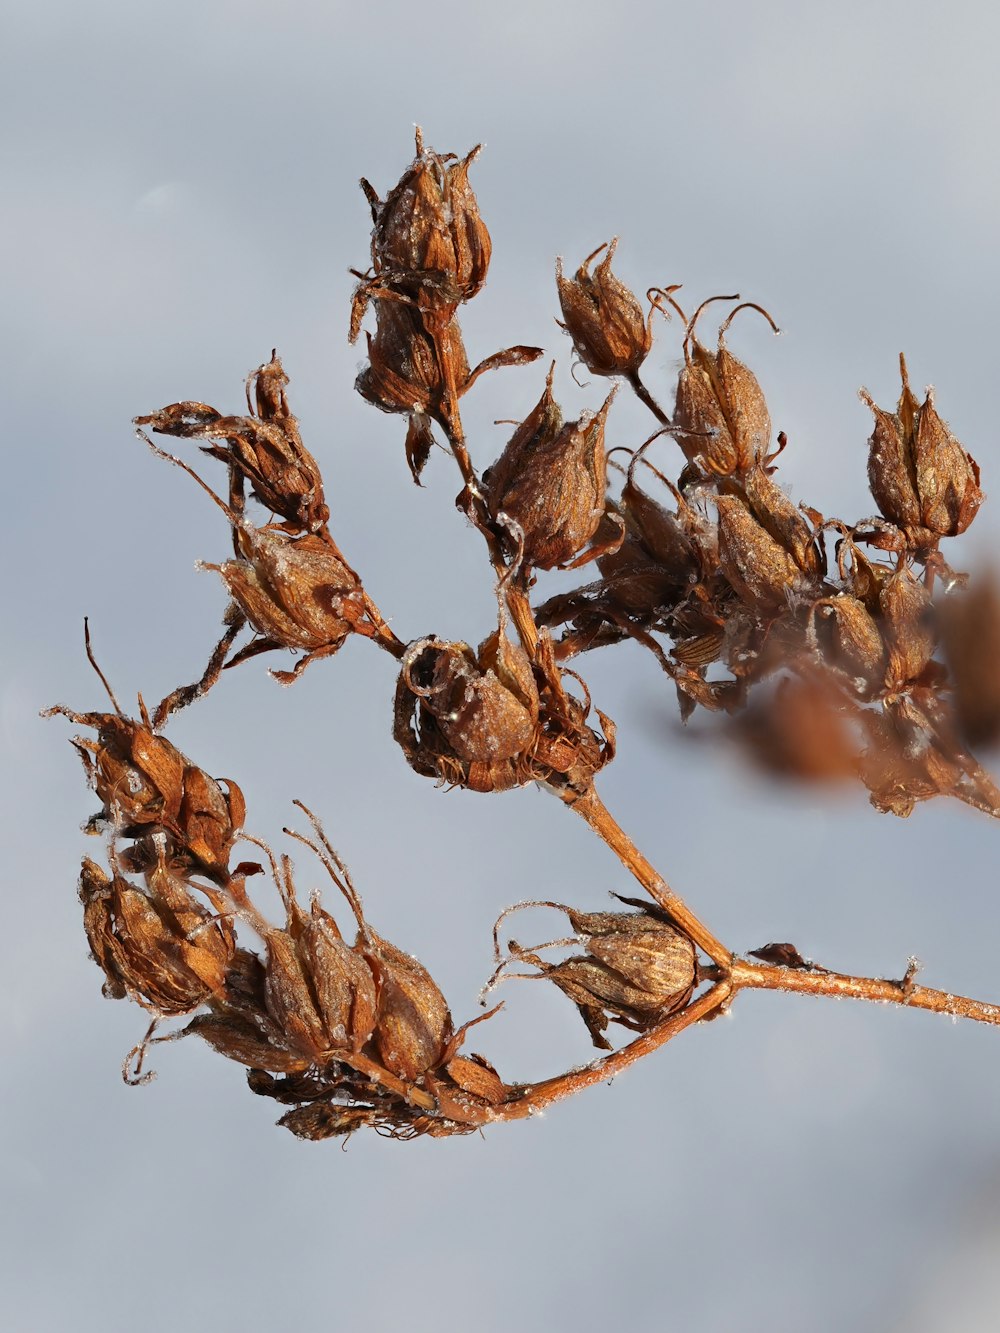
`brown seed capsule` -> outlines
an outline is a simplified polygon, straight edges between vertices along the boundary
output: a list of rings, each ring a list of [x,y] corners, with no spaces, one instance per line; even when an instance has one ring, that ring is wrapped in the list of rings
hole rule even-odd
[[[764,462],[771,445],[771,421],[760,385],[751,371],[728,351],[724,339],[725,330],[737,311],[733,311],[720,332],[717,351],[712,354],[694,338],[693,329],[705,302],[689,324],[685,347],[685,362],[677,386],[674,422],[679,429],[677,439],[691,465],[702,474],[728,475],[743,472]]]
[[[397,690],[395,734],[413,768],[449,781],[460,781],[474,790],[493,790],[517,782],[515,760],[529,750],[537,732],[539,709],[538,691],[530,664],[523,650],[498,629],[474,652],[468,645],[425,638],[411,645],[405,656]]]
[[[902,390],[895,414],[880,409],[864,388],[860,396],[875,414],[875,428],[871,437],[868,469],[871,492],[882,514],[905,532],[909,545],[916,550],[934,547],[942,536],[955,536],[967,530],[982,503],[978,465],[952,434],[937,413],[930,389],[921,407],[910,388],[905,359],[900,355]]]
[[[420,128],[416,131],[416,158],[382,203],[366,180],[361,183],[371,204],[374,220],[372,251],[377,275],[395,290],[406,294],[425,307],[446,313],[475,296],[485,281],[491,254],[490,238],[468,179],[468,170],[482,148],[478,145],[460,162],[453,154],[440,155],[424,147]]]
[[[765,613],[774,613],[786,606],[790,595],[807,593],[810,583],[791,554],[757,521],[743,497],[734,494],[716,496],[715,503],[718,511],[719,561],[722,572],[740,597],[748,606]]]
[[[846,677],[855,693],[866,698],[879,691],[883,684],[888,663],[888,652],[878,624],[860,599],[847,592],[815,602],[810,610],[810,631],[821,660]]]
[[[231,471],[233,506],[241,510],[243,486],[248,482],[255,499],[297,529],[318,533],[329,520],[319,468],[301,440],[296,418],[291,414],[284,391],[289,380],[275,351],[270,361],[251,374],[247,386],[249,416],[223,416],[205,404],[186,402],[172,404],[153,414],[136,418],[136,425],[148,425],[154,432],[175,437],[220,441],[203,447],[202,451],[227,463]],[[256,402],[256,416],[249,396],[252,388]]]
[[[623,901],[643,908],[637,912],[584,913],[557,903],[534,904],[554,907],[566,913],[587,956],[575,956],[555,964],[543,961],[537,954],[511,942],[511,959],[532,963],[576,1004],[597,1047],[611,1049],[604,1033],[610,1021],[643,1032],[688,1003],[696,981],[696,954],[691,940],[672,925],[664,915],[627,897]]]
[[[381,410],[392,413],[423,414],[442,420],[442,400],[448,384],[454,384],[460,397],[468,385],[470,370],[458,322],[452,319],[440,332],[437,341],[428,333],[419,309],[399,300],[376,300],[376,333],[367,335],[368,364],[357,377],[354,387],[361,396]]]
[[[603,436],[614,390],[596,414],[585,413],[576,421],[563,425],[561,413],[551,394],[552,374],[550,370],[543,397],[514,434],[496,463],[484,475],[484,492],[491,518],[502,526],[516,525],[525,564],[544,569],[571,567],[581,562],[580,554],[594,536],[604,516],[608,468]]]
[[[451,1015],[443,995],[425,968],[415,959],[372,933],[370,939],[358,942],[376,975],[378,986],[378,1014],[374,1038],[383,1063],[388,1070],[408,1082],[413,1082],[440,1064],[453,1034]]]
[[[327,541],[317,535],[292,536],[280,530],[244,527],[239,531],[245,556],[221,565],[207,564],[203,568],[219,571],[233,599],[266,642],[275,647],[307,650],[307,654],[292,673],[274,673],[284,683],[298,676],[309,662],[337,651],[366,610],[362,586],[355,572],[347,566]]]
[[[936,633],[931,618],[931,597],[925,588],[907,569],[901,569],[884,580],[879,593],[879,604],[889,659],[885,685],[891,690],[899,690],[918,679],[930,660],[936,646]]]
[[[186,1035],[197,1035],[219,1053],[251,1069],[267,1070],[273,1073],[291,1073],[307,1069],[311,1063],[310,1058],[284,1045],[279,1033],[270,1041],[259,1024],[235,1015],[210,1013],[193,1017],[184,1030]]]
[[[163,867],[150,876],[149,893],[137,888],[119,874],[110,879],[92,860],[84,859],[80,883],[80,897],[84,907],[85,927],[94,957],[106,975],[105,993],[117,999],[128,993],[162,1015],[185,1014],[198,1007],[222,987],[229,962],[236,947],[231,927],[217,920]]]
[[[119,714],[79,713],[59,706],[46,712],[58,713],[98,731],[95,741],[76,737],[72,741],[84,760],[87,775],[103,805],[102,818],[110,819],[124,837],[137,837],[162,831],[170,836],[169,856],[172,862],[189,865],[217,880],[224,877],[233,843],[243,823],[246,807],[238,785],[227,781],[225,792],[218,781],[190,762],[177,748],[153,731],[148,719],[139,722]],[[140,852],[128,868],[147,870],[155,864],[156,851],[145,857]]]
[[[272,860],[273,873],[286,908],[286,928],[276,930],[243,901],[242,913],[266,943],[263,995],[265,1009],[285,1045],[315,1061],[324,1062],[336,1051],[360,1051],[373,1034],[376,1006],[376,986],[373,973],[362,954],[346,945],[333,917],[323,910],[315,894],[308,914],[297,901],[290,860],[283,857],[281,872]],[[353,890],[334,873],[337,868],[316,845],[303,839],[316,852],[349,901],[363,926],[360,903]]]
[[[564,279],[561,258],[556,261],[557,288],[564,321],[560,325],[571,337],[577,354],[591,372],[603,376],[636,374],[650,351],[652,344],[652,330],[635,296],[610,270],[617,245],[616,236],[610,243],[598,247],[582,264],[572,279]],[[590,263],[606,248],[607,253],[592,275],[589,270]]]

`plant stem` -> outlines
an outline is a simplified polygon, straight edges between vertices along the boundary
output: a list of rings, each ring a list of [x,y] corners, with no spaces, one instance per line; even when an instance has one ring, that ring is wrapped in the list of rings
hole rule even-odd
[[[673,892],[662,877],[642,854],[614,818],[592,786],[584,793],[566,792],[562,798],[601,838],[642,886],[654,901],[697,946],[726,972],[732,963],[732,954],[691,911],[680,897]]]
[[[636,395],[662,425],[668,426],[672,424],[669,417],[658,404],[641,379],[637,371],[627,377],[627,380]]]
[[[816,995],[853,998],[882,1003],[894,1003],[1000,1026],[1000,1005],[979,1001],[959,995],[917,985],[907,978],[896,980],[860,977],[823,970],[807,970],[766,964],[735,958],[727,972],[734,994],[742,989],[768,989]]]
[[[486,541],[492,566],[499,582],[504,585],[507,605],[523,648],[532,660],[538,644],[538,632],[526,590],[518,578],[510,579],[511,572],[503,559],[499,545],[488,525],[478,477],[471,461],[464,434],[459,405],[459,393],[454,374],[454,366],[447,352],[441,331],[428,324],[428,331],[433,339],[439,368],[444,386],[445,427],[451,449],[460,470],[468,497],[467,513]],[[483,512],[477,516],[477,507]]]
[[[589,1065],[537,1083],[512,1087],[510,1101],[492,1109],[487,1121],[522,1119],[537,1113],[546,1106],[600,1082],[606,1082],[638,1060],[662,1046],[689,1026],[723,1008],[732,992],[728,981],[720,981],[681,1011],[671,1015],[655,1027],[624,1047]]]

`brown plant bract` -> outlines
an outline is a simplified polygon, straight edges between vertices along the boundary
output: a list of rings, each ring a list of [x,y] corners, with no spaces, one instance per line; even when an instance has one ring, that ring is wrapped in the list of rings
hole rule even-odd
[[[616,242],[599,249],[568,280],[557,265],[557,296],[577,357],[595,374],[622,378],[656,420],[657,433],[633,450],[621,489],[610,488],[605,433],[614,395],[566,423],[547,378],[543,395],[481,477],[461,423],[461,401],[483,374],[536,360],[542,349],[516,344],[470,367],[456,313],[485,283],[492,244],[467,176],[478,149],[461,158],[426,150],[418,130],[415,159],[383,201],[363,182],[373,214],[371,270],[357,276],[350,339],[355,340],[371,306],[376,320],[356,389],[379,409],[406,416],[405,461],[417,481],[436,441],[453,457],[462,485],[458,503],[484,542],[499,605],[496,628],[477,646],[437,636],[397,639],[334,540],[318,461],[306,450],[286,396],[287,377],[276,353],[247,378],[247,415],[224,415],[197,400],[177,402],[136,421],[163,435],[196,440],[228,469],[228,500],[220,499],[185,462],[148,445],[191,475],[227,516],[234,557],[215,565],[231,597],[223,635],[200,678],[127,718],[86,646],[115,711],[52,710],[97,733],[74,741],[103,807],[89,828],[110,830],[110,875],[88,858],[79,883],[86,935],[109,997],[135,999],[153,1018],[125,1073],[137,1083],[150,1046],[189,1033],[246,1068],[250,1090],[287,1108],[278,1123],[303,1139],[345,1138],[362,1127],[397,1139],[455,1134],[531,1115],[560,1098],[606,1080],[751,989],[848,996],[1000,1024],[1000,1006],[917,985],[912,966],[899,981],[839,973],[809,962],[790,941],[736,956],[665,882],[600,800],[594,778],[615,757],[615,729],[569,661],[631,638],[672,681],[685,722],[699,707],[740,714],[730,734],[766,769],[800,780],[861,779],[876,809],[908,816],[917,803],[943,794],[1000,817],[1000,791],[969,748],[1000,736],[1000,597],[993,582],[971,587],[943,560],[940,543],[967,530],[982,501],[978,467],[939,416],[931,394],[919,405],[900,357],[903,391],[894,414],[876,407],[868,461],[870,487],[883,517],[848,523],[791,500],[773,476],[788,437],[776,435],[758,378],[725,344],[737,305],[721,325],[714,353],[694,336],[701,306],[687,321],[672,422],[639,376],[652,348],[652,310],[681,312],[671,289],[649,289],[650,317],[610,269]],[[208,694],[228,666],[279,648],[304,654],[284,683],[352,637],[374,643],[399,661],[393,732],[411,768],[443,785],[490,793],[534,781],[547,787],[605,843],[646,896],[621,900],[635,911],[588,911],[545,901],[567,915],[573,935],[528,949],[511,942],[491,985],[516,964],[560,989],[575,1003],[603,1057],[534,1084],[506,1083],[484,1055],[463,1051],[470,1023],[458,1027],[429,969],[370,927],[349,873],[311,812],[312,836],[284,832],[311,849],[348,905],[357,931],[349,941],[315,894],[300,902],[290,860],[245,833],[241,789],[211,777],[159,734],[175,711]],[[280,925],[265,919],[248,892],[262,865],[232,858],[241,836],[263,853],[285,909]],[[597,561],[593,581],[532,604],[538,575]],[[683,456],[676,481],[651,448],[672,434]],[[247,518],[246,490],[270,515],[261,526]],[[184,1015],[181,1031],[154,1037],[158,1022]],[[606,1033],[615,1024],[634,1036],[616,1050]],[[232,651],[247,622],[251,641]]]

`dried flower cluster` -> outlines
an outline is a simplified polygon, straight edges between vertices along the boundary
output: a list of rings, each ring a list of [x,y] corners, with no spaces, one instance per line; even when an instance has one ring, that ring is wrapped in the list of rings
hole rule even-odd
[[[757,377],[726,345],[735,315],[762,306],[710,295],[687,317],[672,286],[649,288],[644,304],[612,271],[617,241],[597,248],[569,279],[556,264],[561,326],[590,374],[623,382],[652,413],[658,429],[621,464],[605,441],[617,385],[594,408],[566,421],[547,375],[540,399],[490,466],[478,472],[462,427],[460,401],[484,372],[535,362],[543,349],[515,344],[470,367],[457,314],[485,285],[492,245],[468,176],[478,148],[461,159],[427,150],[418,131],[414,161],[384,200],[363,181],[373,220],[370,269],[359,273],[349,327],[352,342],[371,321],[357,392],[384,411],[405,416],[404,458],[418,483],[436,442],[455,459],[462,480],[458,503],[484,542],[498,597],[497,627],[476,647],[430,635],[403,642],[391,629],[333,537],[320,468],[302,440],[277,354],[248,377],[245,416],[184,400],[135,420],[151,451],[188,472],[224,515],[233,557],[203,566],[219,575],[228,597],[223,634],[200,677],[129,719],[98,669],[114,711],[52,709],[95,734],[73,740],[102,807],[87,830],[108,835],[109,870],[85,858],[79,886],[87,938],[109,997],[131,997],[152,1016],[148,1034],[126,1061],[126,1078],[140,1083],[149,1045],[192,1033],[247,1069],[250,1089],[289,1107],[279,1122],[304,1139],[346,1135],[366,1125],[395,1138],[458,1133],[525,1114],[602,1079],[728,1005],[739,989],[766,988],[884,1000],[1000,1023],[1000,1007],[902,981],[857,977],[812,965],[788,942],[734,956],[666,884],[599,801],[594,778],[615,756],[615,730],[569,662],[590,650],[636,639],[672,680],[685,721],[699,708],[734,714],[733,732],[762,763],[801,779],[860,778],[877,809],[907,816],[918,801],[948,794],[998,816],[1000,792],[970,749],[1000,738],[1000,592],[989,581],[973,588],[946,563],[940,545],[967,530],[983,501],[978,466],[938,414],[931,392],[919,403],[901,356],[902,396],[892,412],[861,393],[874,415],[867,472],[878,515],[849,523],[791,501],[774,477],[782,449]],[[302,905],[290,863],[245,831],[245,802],[236,783],[209,776],[160,734],[174,712],[207,693],[227,669],[266,651],[301,654],[292,669],[272,672],[285,685],[355,635],[398,661],[392,732],[411,768],[443,785],[488,793],[535,781],[551,789],[611,847],[648,896],[620,900],[634,911],[586,911],[552,902],[518,904],[564,911],[573,933],[537,946],[499,945],[492,986],[510,974],[547,980],[573,1001],[603,1058],[537,1084],[506,1084],[484,1056],[463,1053],[469,1022],[458,1027],[428,969],[372,929],[347,870],[311,812],[312,835],[284,831],[311,850],[350,909],[352,941],[314,894]],[[669,414],[642,379],[657,320],[680,316],[682,365]],[[224,498],[181,458],[162,451],[146,432],[198,444],[227,470]],[[547,600],[534,595],[539,573],[594,564],[597,577]],[[273,925],[252,902],[247,883],[269,874],[283,902],[284,921]],[[707,306],[730,303],[713,348],[697,334]],[[606,1034],[612,1024],[638,1035],[616,1050]],[[241,842],[263,851],[265,861],[235,859]],[[168,1036],[154,1034],[164,1018],[187,1020]]]

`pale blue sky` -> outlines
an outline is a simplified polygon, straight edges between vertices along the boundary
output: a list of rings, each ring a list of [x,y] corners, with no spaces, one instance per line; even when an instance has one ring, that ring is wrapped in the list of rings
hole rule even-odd
[[[384,193],[411,158],[414,121],[440,151],[487,145],[472,177],[496,247],[489,282],[463,323],[473,360],[511,342],[544,344],[559,360],[557,387],[567,411],[596,406],[604,386],[574,387],[551,276],[556,253],[572,264],[618,233],[616,271],[636,288],[683,281],[688,302],[725,290],[766,304],[785,332],[778,340],[752,318],[734,328],[730,345],[760,373],[775,424],[791,437],[780,475],[795,497],[848,519],[867,514],[864,383],[884,405],[896,400],[898,351],[982,466],[987,493],[999,468],[995,401],[1000,218],[998,12],[984,3],[690,4],[336,4],[45,2],[8,6],[0,64],[6,475],[6,622],[0,702],[7,924],[0,941],[4,1067],[0,1320],[19,1333],[350,1326],[423,1330],[728,1328],[734,1321],[826,1333],[967,1333],[994,1325],[1000,1202],[1000,1036],[928,1016],[788,997],[743,996],[733,1013],[536,1122],[450,1142],[301,1144],[270,1125],[278,1108],[247,1093],[240,1070],[194,1042],[160,1049],[152,1088],[124,1089],[117,1065],[144,1025],[139,1010],[102,1000],[75,897],[83,821],[93,808],[62,722],[36,720],[43,705],[103,706],[82,651],[82,615],[119,697],[155,699],[199,670],[217,631],[224,595],[193,563],[226,556],[220,517],[185,477],[157,462],[131,438],[131,417],[183,397],[237,410],[245,374],[278,346],[307,443],[323,467],[336,536],[402,638],[431,633],[479,641],[494,604],[480,545],[453,511],[456,476],[437,454],[418,492],[403,463],[401,422],[371,410],[351,391],[361,352],[346,343],[349,267],[367,264],[369,214],[355,181],[363,173]],[[837,800],[767,786],[725,750],[706,751],[678,733],[671,690],[647,655],[625,650],[581,663],[598,704],[619,722],[620,751],[601,791],[645,852],[733,947],[786,938],[829,965],[897,976],[916,953],[930,984],[997,999],[998,827],[941,802],[903,822],[871,812],[861,791]],[[207,769],[242,783],[252,830],[276,840],[298,796],[323,815],[379,929],[427,963],[464,1021],[490,968],[489,926],[502,906],[542,890],[591,908],[631,886],[558,804],[532,789],[493,799],[438,791],[407,769],[390,738],[391,662],[352,642],[285,692],[251,662],[172,726],[171,738]],[[585,1029],[562,997],[522,985],[479,1043],[509,1079],[539,1076],[591,1057]],[[498,373],[465,400],[475,459],[485,466],[541,390],[542,369]],[[649,379],[669,398],[680,350],[676,330],[661,335]],[[611,419],[610,443],[636,443],[648,430],[642,412],[622,402]],[[990,501],[962,549],[969,562],[996,543],[1000,520]]]

